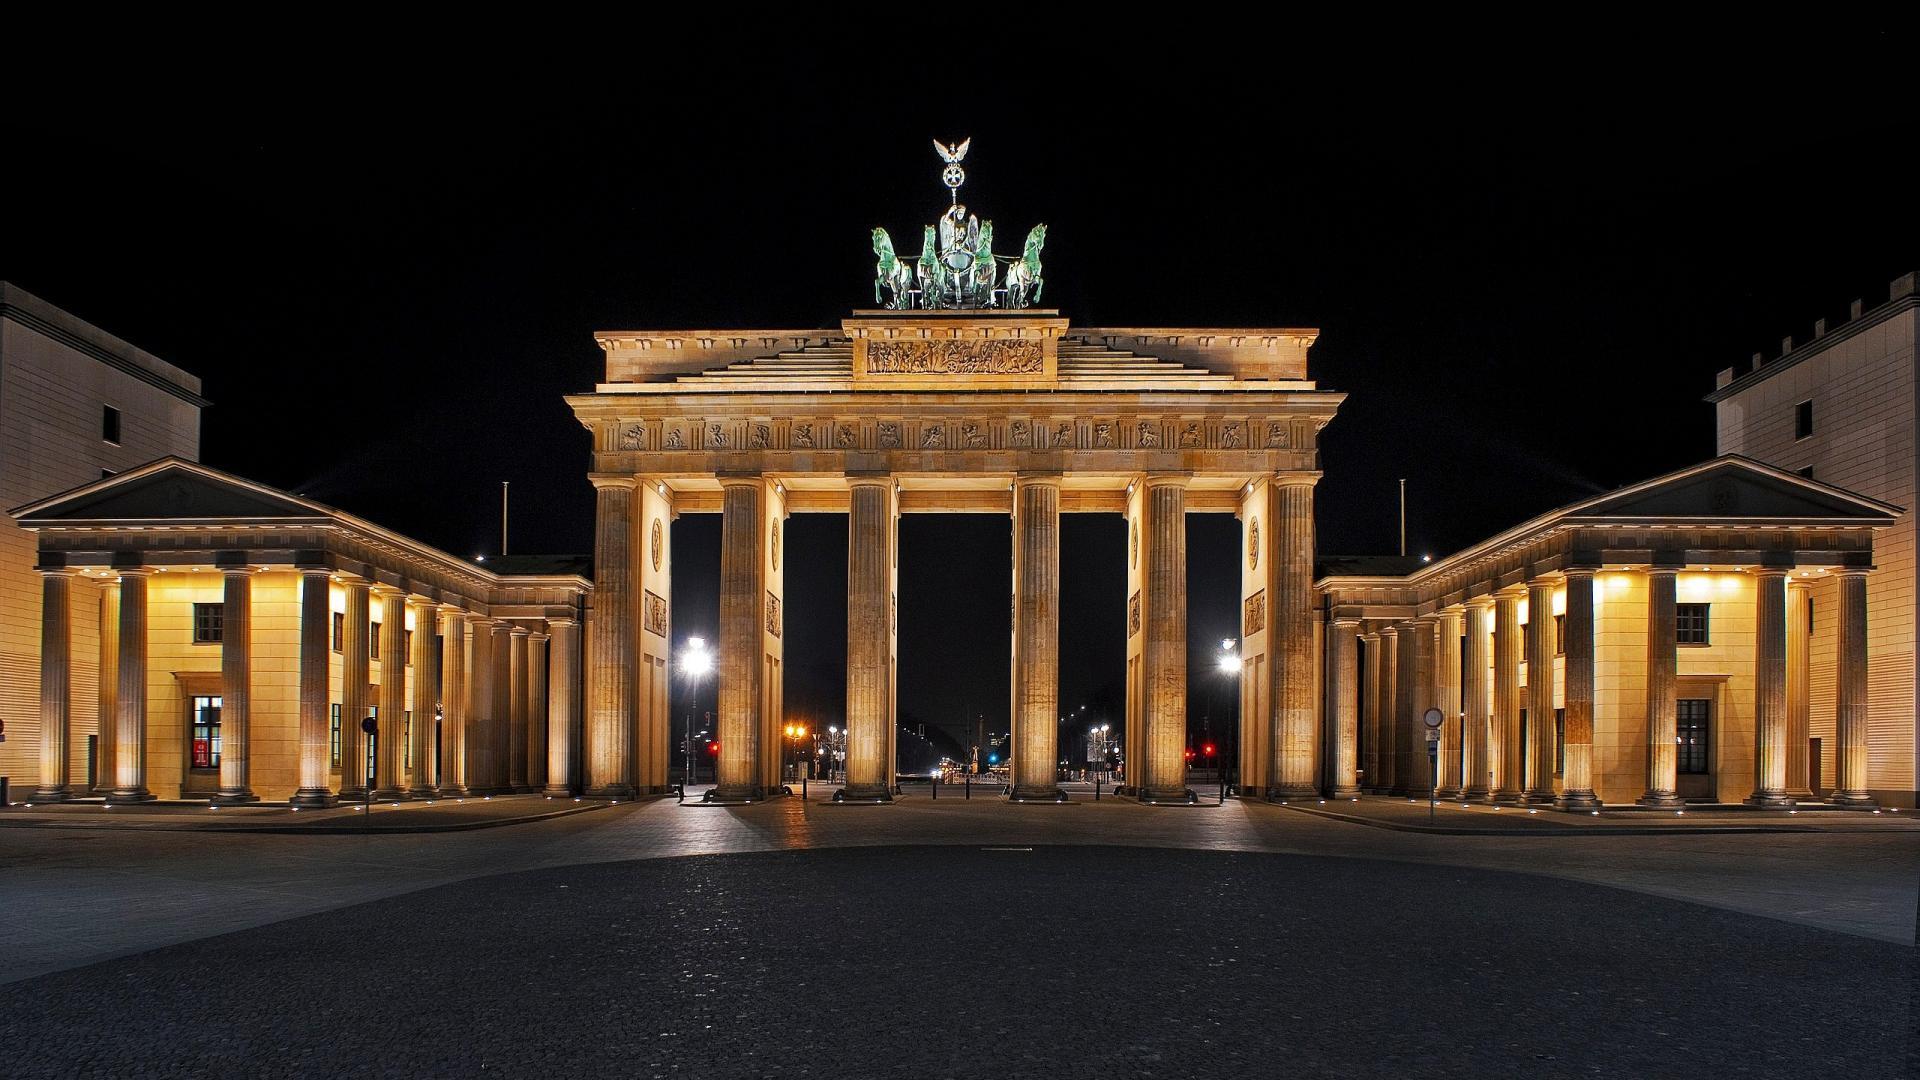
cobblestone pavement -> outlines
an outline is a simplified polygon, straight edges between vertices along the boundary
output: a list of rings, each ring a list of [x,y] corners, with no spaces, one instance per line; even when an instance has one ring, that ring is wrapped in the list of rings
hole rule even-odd
[[[835,806],[787,799],[746,807],[681,806],[662,799],[506,828],[438,834],[292,836],[0,827],[0,983],[470,878],[529,869],[687,855],[886,845],[1064,846],[1105,845],[1297,854],[1509,871],[1678,899],[1912,946],[1920,897],[1920,826],[1891,822],[1864,831],[1752,834],[1560,836],[1438,835],[1391,831],[1252,803],[1155,808],[1111,799],[1058,806],[911,796],[890,807]]]
[[[1915,950],[1863,937],[1555,877],[1366,858],[1212,850],[1001,843],[935,847],[874,847],[640,860],[540,869],[449,884],[0,987],[0,1034],[9,1076],[315,1076],[930,1077],[1623,1077],[1845,1076],[1870,1080],[1914,1075]],[[781,807],[703,812],[714,840],[742,828],[791,839],[799,828]],[[653,824],[645,808],[614,824],[597,814],[557,822],[576,844]],[[1274,813],[1272,827],[1380,831]],[[1179,827],[1237,833],[1241,827],[1216,814]],[[1033,834],[1089,809],[1058,807],[1056,820],[1007,830]],[[817,834],[850,827],[814,807]],[[1107,824],[1150,819],[1138,807],[1121,807]]]

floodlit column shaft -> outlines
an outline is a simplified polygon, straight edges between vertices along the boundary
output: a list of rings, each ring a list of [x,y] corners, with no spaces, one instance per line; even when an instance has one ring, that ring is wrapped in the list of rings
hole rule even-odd
[[[291,801],[294,806],[331,806],[330,670],[331,646],[330,576],[326,570],[309,568],[299,571],[299,786]]]
[[[529,653],[530,635],[527,627],[515,625],[510,628],[509,691],[507,706],[509,720],[505,730],[507,743],[505,756],[509,767],[507,786],[516,793],[528,791],[529,731]]]
[[[116,759],[117,781],[110,799],[115,802],[146,802],[156,798],[146,788],[146,737],[148,594],[149,569],[144,568],[122,568],[119,637],[117,737]]]
[[[636,660],[635,640],[638,606],[633,579],[635,481],[629,477],[596,478],[595,586],[589,613],[589,659],[585,777],[587,795],[627,798],[634,794],[633,747],[637,717],[632,670]]]
[[[1364,752],[1361,763],[1366,786],[1370,788],[1376,784],[1380,768],[1380,723],[1382,640],[1378,633],[1365,633],[1359,638],[1363,657],[1363,676],[1362,717]]]
[[[1786,570],[1768,567],[1755,573],[1755,791],[1745,802],[1755,806],[1786,807],[1793,802],[1785,793],[1786,779],[1785,739],[1786,733]]]
[[[1143,661],[1146,682],[1147,758],[1141,798],[1149,800],[1182,801],[1186,798],[1186,747],[1187,644],[1185,506],[1186,477],[1148,477],[1143,500],[1144,563]]]
[[[766,616],[765,589],[767,490],[761,477],[723,479],[720,621],[718,666],[719,734],[720,747],[715,798],[752,799],[766,795],[762,766],[763,622]]]
[[[1419,656],[1423,646],[1430,652],[1430,639],[1424,624],[1415,620],[1401,625],[1397,641],[1398,651],[1395,673],[1396,695],[1394,719],[1395,754],[1396,760],[1394,794],[1426,794],[1423,729],[1419,719],[1420,701],[1425,696],[1424,675]]]
[[[1273,517],[1276,530],[1271,648],[1277,664],[1277,722],[1272,743],[1278,752],[1274,772],[1280,798],[1310,797],[1318,792],[1316,774],[1318,727],[1312,584],[1315,540],[1314,534],[1313,497],[1317,474],[1284,474],[1276,478]]]
[[[1359,670],[1359,621],[1354,619],[1336,619],[1330,627],[1327,642],[1333,701],[1333,752],[1332,775],[1327,794],[1336,798],[1349,798],[1358,794]]]
[[[1677,719],[1676,570],[1656,567],[1647,574],[1647,768],[1646,791],[1637,801],[1645,806],[1675,807],[1683,804],[1677,793]]]
[[[1797,799],[1813,799],[1809,771],[1810,705],[1809,694],[1810,672],[1810,635],[1809,616],[1811,597],[1810,583],[1789,581],[1787,595],[1787,701],[1786,778],[1787,794]]]
[[[1868,792],[1868,679],[1866,571],[1846,568],[1838,576],[1837,700],[1836,733],[1837,737],[1836,784],[1832,799],[1836,804],[1869,809],[1876,804]]]
[[[1425,796],[1432,791],[1437,780],[1434,770],[1438,762],[1429,755],[1428,729],[1424,722],[1426,711],[1437,706],[1437,617],[1430,616],[1415,621],[1413,633],[1414,674],[1408,727],[1409,733],[1407,762],[1410,794]]]
[[[72,573],[64,568],[41,570],[43,588],[40,681],[40,778],[32,800],[40,802],[60,802],[69,798],[70,749],[72,712],[72,646],[71,609]]]
[[[1564,758],[1562,791],[1556,804],[1565,809],[1594,809],[1600,804],[1593,790],[1592,768],[1593,726],[1595,700],[1594,573],[1591,569],[1577,568],[1567,570],[1565,615]]]
[[[1459,611],[1447,611],[1442,614],[1435,627],[1436,637],[1435,660],[1436,706],[1442,710],[1444,717],[1438,754],[1438,792],[1443,797],[1452,798],[1460,795],[1462,785],[1461,647],[1460,640],[1462,617]]]
[[[501,620],[490,625],[490,652],[491,670],[489,682],[490,702],[489,713],[483,726],[486,768],[484,773],[487,790],[494,793],[507,793],[513,790],[509,780],[509,733],[511,729],[515,686],[513,678],[513,625]]]
[[[1466,608],[1464,618],[1465,652],[1462,734],[1463,777],[1460,797],[1464,799],[1484,799],[1490,792],[1489,728],[1491,720],[1489,704],[1489,606],[1477,601]]]
[[[110,793],[115,786],[117,778],[115,750],[117,746],[117,668],[119,652],[120,585],[116,582],[105,582],[99,587],[100,603],[98,654],[99,669],[98,690],[98,727],[95,790],[103,794]]]
[[[529,791],[543,792],[549,784],[547,778],[549,729],[548,722],[549,635],[545,633],[530,633],[527,639],[526,734],[524,749],[526,757],[526,780]]]
[[[404,716],[406,711],[405,597],[398,592],[382,591],[381,598],[380,650],[382,665],[382,674],[379,695],[379,745],[377,749],[377,797],[398,798],[404,795],[402,785],[406,756]]]
[[[409,604],[414,623],[411,653],[413,691],[409,757],[411,761],[409,794],[416,798],[432,798],[437,792],[434,759],[436,707],[439,701],[438,670],[434,662],[434,644],[437,633],[437,610],[431,603]]]
[[[579,726],[578,709],[578,684],[580,675],[579,624],[573,619],[550,619],[548,623],[551,634],[547,714],[548,725],[546,793],[557,797],[572,794]]]
[[[250,728],[252,677],[251,638],[251,593],[252,575],[244,569],[230,569],[224,572],[221,657],[222,665],[221,753],[219,790],[214,802],[248,802],[257,799],[250,787]]]
[[[1059,591],[1059,477],[1017,477],[1014,494],[1014,647],[1012,684],[1013,746],[1013,798],[1051,800],[1061,797],[1057,782]],[[1153,615],[1147,615],[1148,741],[1148,784],[1164,773],[1157,744]],[[1178,628],[1162,626],[1162,633],[1179,633],[1184,642],[1184,612]],[[1176,677],[1184,688],[1184,650]],[[1153,590],[1150,572],[1148,592]],[[1148,492],[1149,506],[1155,496]]]
[[[358,798],[366,794],[368,742],[360,723],[370,714],[370,596],[368,583],[350,579],[344,585],[344,610],[341,639],[342,697],[340,781],[339,795],[343,798]]]
[[[887,756],[892,723],[893,698],[890,629],[890,602],[895,531],[894,492],[892,477],[863,477],[850,479],[846,720],[847,724],[846,800],[891,802]]]
[[[1553,586],[1551,582],[1535,580],[1528,583],[1529,620],[1526,625],[1525,644],[1528,669],[1526,733],[1526,775],[1524,797],[1526,802],[1551,803],[1554,798],[1553,776],[1555,755],[1554,728],[1554,621],[1552,609]]]
[[[1400,629],[1395,625],[1380,630],[1379,730],[1374,752],[1378,767],[1377,773],[1369,778],[1368,789],[1377,793],[1387,793],[1394,789],[1398,778],[1398,701],[1399,687]]]
[[[1521,797],[1525,774],[1520,716],[1522,708],[1519,691],[1518,668],[1521,644],[1517,591],[1504,591],[1496,596],[1495,607],[1493,710],[1490,753],[1497,774],[1491,798],[1497,801],[1518,801]]]
[[[451,608],[442,612],[443,639],[442,654],[442,676],[444,716],[441,734],[442,765],[438,788],[442,797],[457,797],[465,795],[468,787],[467,752],[467,723],[469,715],[469,674],[467,665],[470,649],[467,632],[469,622],[464,612]]]

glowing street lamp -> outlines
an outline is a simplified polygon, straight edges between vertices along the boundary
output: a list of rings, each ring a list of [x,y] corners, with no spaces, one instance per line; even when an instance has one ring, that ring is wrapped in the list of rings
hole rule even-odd
[[[685,767],[681,788],[681,797],[685,798],[686,786],[692,779],[696,765],[694,742],[694,716],[697,709],[698,684],[706,679],[714,671],[714,658],[702,637],[691,637],[680,653],[679,668],[682,675],[695,684],[693,698],[689,701],[685,745]]]

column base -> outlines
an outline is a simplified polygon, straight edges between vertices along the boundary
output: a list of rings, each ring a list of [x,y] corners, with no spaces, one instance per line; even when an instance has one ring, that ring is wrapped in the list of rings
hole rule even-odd
[[[550,785],[541,792],[546,796],[552,798],[569,798],[573,797],[572,789],[564,785]]]
[[[337,792],[337,802],[352,802],[357,803],[367,801],[367,790],[362,787],[352,788],[344,787]]]
[[[157,796],[143,788],[132,790],[117,790],[109,794],[106,798],[106,803],[115,805],[147,803],[157,801]]]
[[[1523,792],[1518,800],[1521,804],[1533,806],[1549,806],[1554,804],[1558,797],[1554,792],[1550,790],[1534,790]]]
[[[1768,809],[1791,809],[1795,805],[1793,800],[1784,794],[1777,792],[1757,792],[1742,801],[1744,805]]]
[[[439,793],[433,788],[417,787],[408,790],[407,797],[414,800],[432,800],[440,797]]]
[[[1326,794],[1326,798],[1347,800],[1357,798],[1361,793],[1361,789],[1357,786],[1335,786]]]
[[[605,799],[630,799],[635,797],[634,787],[628,784],[609,784],[596,787],[587,788],[585,792],[586,797]]]
[[[834,793],[832,802],[846,804],[863,804],[874,805],[889,804],[894,801],[892,791],[885,785],[848,786]]]
[[[1290,784],[1275,787],[1270,790],[1269,796],[1272,800],[1285,802],[1318,799],[1320,794],[1317,788]]]
[[[1007,795],[1007,801],[1015,803],[1066,803],[1070,800],[1063,790],[1055,788],[1015,789]]]
[[[1668,791],[1649,791],[1636,800],[1636,805],[1655,808],[1668,809],[1679,809],[1684,808],[1686,802],[1675,793]]]
[[[464,785],[449,785],[440,787],[438,797],[443,799],[450,798],[462,798],[467,796],[469,792]]]
[[[337,804],[334,797],[327,789],[316,789],[302,788],[289,801],[289,806],[301,808],[329,808]]]
[[[241,805],[260,802],[259,797],[250,790],[242,789],[234,792],[222,791],[210,797],[209,802],[213,805]]]
[[[1497,790],[1492,792],[1486,797],[1486,801],[1491,804],[1502,805],[1519,805],[1524,801],[1521,793],[1509,790]]]
[[[1440,788],[1434,794],[1434,798],[1439,801],[1451,802],[1460,800],[1462,794],[1459,788]]]
[[[29,801],[37,803],[62,803],[76,797],[63,788],[55,790],[36,790],[28,797]]]
[[[1553,801],[1554,808],[1561,810],[1591,811],[1600,809],[1602,805],[1593,792],[1589,791],[1571,791],[1565,792]]]
[[[1832,805],[1851,810],[1873,810],[1878,809],[1879,805],[1875,799],[1863,793],[1841,793],[1837,792],[1828,800]]]
[[[1146,805],[1197,805],[1199,801],[1197,793],[1191,789],[1162,789],[1142,788],[1137,797],[1139,802]]]
[[[403,801],[410,798],[406,790],[394,787],[376,789],[373,794],[373,798],[377,801]]]
[[[1486,801],[1490,799],[1490,791],[1484,787],[1476,788],[1469,787],[1462,790],[1458,797],[1459,801]]]

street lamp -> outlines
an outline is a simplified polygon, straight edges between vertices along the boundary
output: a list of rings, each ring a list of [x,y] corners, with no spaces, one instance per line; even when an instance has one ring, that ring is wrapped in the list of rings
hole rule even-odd
[[[685,746],[685,770],[683,774],[681,791],[684,799],[687,785],[693,777],[696,767],[694,744],[694,717],[697,710],[698,684],[713,672],[714,659],[702,637],[691,637],[681,651],[679,665],[681,673],[694,685],[694,692],[689,702]]]
[[[1238,681],[1243,669],[1243,664],[1235,649],[1237,642],[1233,638],[1222,639],[1220,653],[1217,659],[1217,670],[1222,675],[1231,677]],[[1237,709],[1239,695],[1235,693],[1229,703],[1229,720],[1223,724],[1223,737],[1230,737],[1233,730],[1232,715]],[[1220,789],[1219,799],[1223,805],[1227,786],[1225,778],[1225,770],[1216,757],[1215,762]]]

